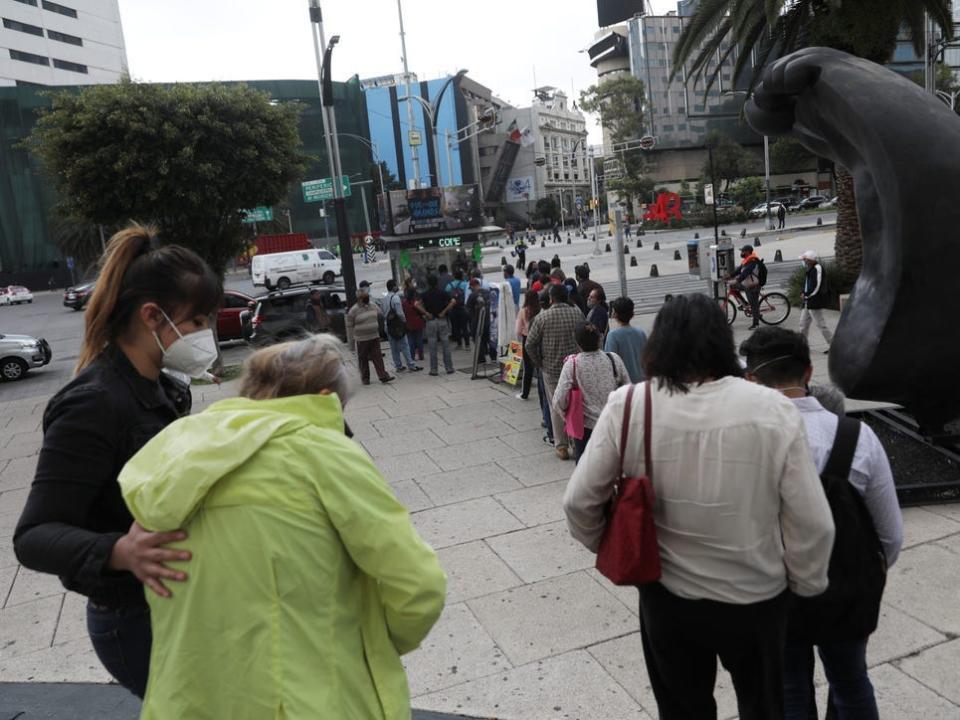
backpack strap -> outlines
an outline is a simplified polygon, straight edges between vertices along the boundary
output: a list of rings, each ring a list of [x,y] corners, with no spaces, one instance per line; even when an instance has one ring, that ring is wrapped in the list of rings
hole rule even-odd
[[[652,409],[650,380],[645,383],[644,433],[645,474],[648,478],[652,477],[651,472],[651,439]],[[631,384],[628,391],[624,409],[621,433],[619,477],[623,477],[623,472],[626,445],[628,438],[633,394],[636,386]]]
[[[572,379],[573,387],[576,388],[578,387],[576,375],[576,354],[572,358]]]
[[[827,463],[820,477],[836,477],[846,480],[849,476],[860,432],[860,421],[842,415],[838,420],[838,425],[832,449]]]
[[[615,362],[613,358],[611,353],[605,351],[605,354],[608,358],[610,362],[615,382],[617,381],[617,376]]]

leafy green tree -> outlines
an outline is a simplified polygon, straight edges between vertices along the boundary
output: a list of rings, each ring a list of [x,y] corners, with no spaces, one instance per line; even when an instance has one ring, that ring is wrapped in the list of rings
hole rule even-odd
[[[599,124],[607,130],[615,148],[608,155],[619,162],[619,177],[606,177],[606,189],[617,193],[621,200],[627,200],[634,196],[647,196],[654,186],[648,176],[648,170],[643,151],[638,148],[620,149],[615,147],[644,136],[645,124],[644,108],[645,104],[645,87],[642,81],[630,75],[620,75],[591,86],[580,94],[580,107],[584,112],[599,114]]]
[[[538,199],[535,206],[533,215],[535,219],[548,220],[552,223],[558,222],[560,217],[560,210],[555,198],[551,196]]]
[[[705,146],[712,148],[713,162],[712,170],[709,158],[705,163],[701,175],[709,182],[715,180],[724,185],[715,189],[718,193],[727,191],[731,183],[739,179],[755,175],[762,171],[762,165],[757,157],[728,136],[718,131],[710,131],[705,140]]]
[[[369,175],[373,183],[373,188],[374,196],[381,194],[383,190],[380,185],[381,175],[386,190],[401,190],[405,188],[391,171],[386,161],[379,162],[379,173],[377,163],[372,164]]]
[[[746,177],[731,185],[728,189],[728,194],[734,201],[737,204],[746,210],[749,210],[765,200],[765,184],[763,178],[759,177]]]
[[[892,58],[900,28],[907,27],[918,55],[924,53],[925,22],[928,15],[947,37],[954,37],[950,0],[703,0],[682,33],[674,49],[672,76],[684,75],[688,81],[704,81],[707,89],[716,82],[732,53],[739,52],[733,73],[735,82],[752,61],[754,69],[750,90],[759,79],[763,70],[779,56],[809,46],[828,46],[882,64]],[[855,202],[853,178],[845,168],[836,166],[838,209],[835,248],[837,261],[846,280],[856,279],[862,263],[862,243]]]
[[[242,224],[243,208],[273,205],[286,197],[290,183],[301,177],[305,166],[298,129],[299,106],[287,103],[272,105],[267,94],[239,85],[155,85],[124,82],[56,93],[51,107],[43,112],[27,143],[54,181],[61,197],[60,212],[65,216],[90,225],[120,226],[130,218],[157,224],[163,242],[183,244],[204,257],[222,278],[229,261],[242,251],[248,233]]]
[[[790,173],[795,171],[812,169],[817,167],[817,160],[814,155],[791,136],[781,136],[770,145],[770,158],[772,172],[776,174]]]

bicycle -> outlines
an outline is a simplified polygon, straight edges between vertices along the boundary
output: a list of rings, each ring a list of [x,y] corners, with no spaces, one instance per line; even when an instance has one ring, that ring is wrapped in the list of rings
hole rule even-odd
[[[760,321],[768,325],[778,325],[785,321],[791,312],[791,305],[788,299],[782,292],[771,292],[760,295]],[[719,299],[720,306],[726,317],[728,324],[732,325],[736,318],[738,309],[746,317],[752,317],[752,311],[749,303],[739,290],[732,286],[728,286],[726,296]]]

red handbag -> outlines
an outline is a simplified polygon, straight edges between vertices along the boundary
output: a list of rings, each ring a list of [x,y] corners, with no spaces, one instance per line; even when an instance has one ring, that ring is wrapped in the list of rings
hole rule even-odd
[[[651,427],[652,421],[651,384],[649,379],[645,384],[644,433],[645,475],[641,477],[624,477],[624,459],[628,435],[634,385],[629,388],[624,409],[620,448],[619,480],[615,486],[607,523],[597,554],[596,569],[616,585],[638,585],[657,581],[661,576],[661,564],[653,512],[655,499],[651,478]]]

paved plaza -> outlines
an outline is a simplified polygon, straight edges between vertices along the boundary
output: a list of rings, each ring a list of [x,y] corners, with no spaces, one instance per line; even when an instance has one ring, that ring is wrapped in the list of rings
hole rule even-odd
[[[542,441],[541,416],[535,398],[525,402],[514,397],[515,388],[469,377],[467,352],[453,352],[459,372],[447,377],[405,373],[390,385],[359,386],[345,413],[349,424],[409,512],[422,537],[435,548],[449,579],[445,612],[421,648],[405,658],[415,708],[429,711],[516,720],[563,718],[649,720],[657,716],[640,646],[636,590],[613,587],[593,569],[594,557],[568,536],[560,502],[574,463],[561,461]],[[960,707],[960,504],[905,509],[905,547],[889,578],[879,629],[870,641],[869,660],[882,718],[901,720],[957,720]],[[41,417],[54,383],[38,375],[0,392],[0,681],[40,683],[109,682],[86,637],[83,597],[64,591],[57,579],[18,567],[10,539],[28,490],[41,442]],[[237,382],[195,388],[195,412],[236,392]],[[716,694],[722,719],[736,717],[735,699],[726,674],[720,672]],[[826,378],[824,347],[815,330],[810,336],[818,381]],[[747,320],[735,323],[738,342],[746,336]],[[654,316],[645,314],[637,323],[649,331]],[[70,332],[64,319],[61,343],[69,343]],[[821,699],[824,680],[818,668]],[[230,350],[238,358],[245,348]],[[828,312],[832,325],[839,314]]]

